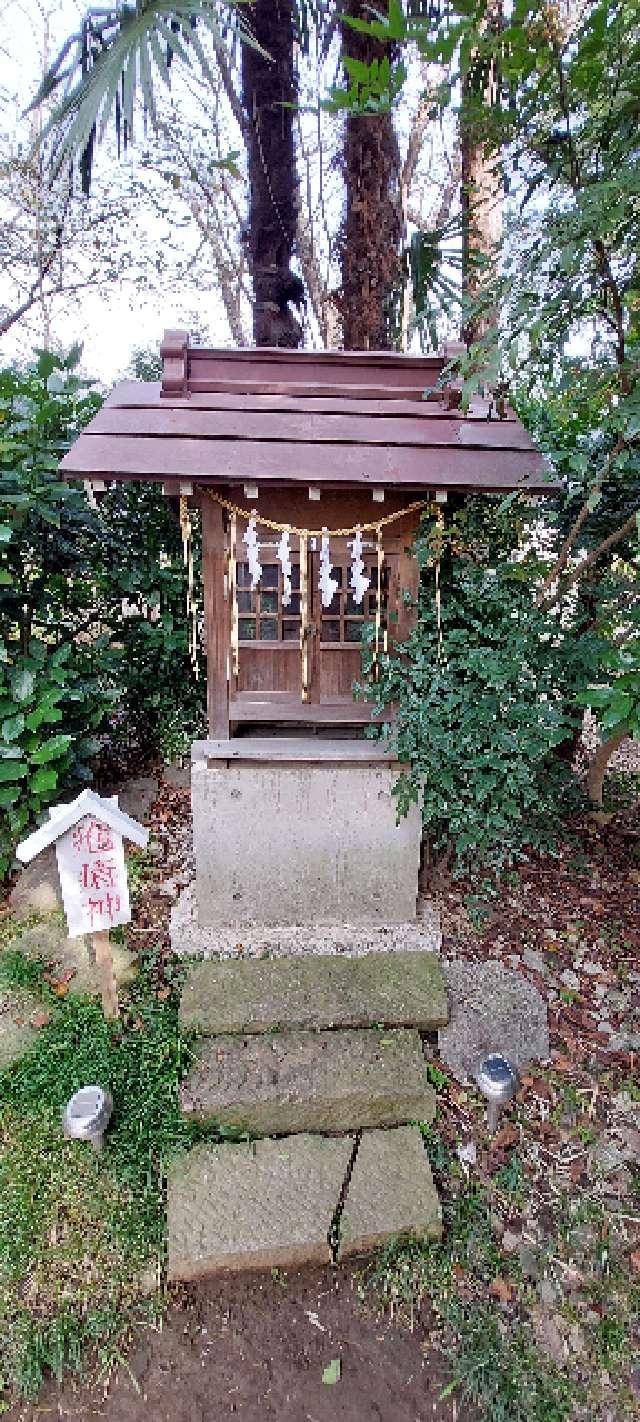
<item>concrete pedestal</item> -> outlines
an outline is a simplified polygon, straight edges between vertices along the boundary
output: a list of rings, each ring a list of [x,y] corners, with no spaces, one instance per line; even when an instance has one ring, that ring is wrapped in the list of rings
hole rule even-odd
[[[196,743],[193,754],[192,787],[197,913],[201,927],[250,925],[391,924],[415,920],[422,821],[417,806],[397,825],[392,787],[398,775],[397,761],[374,742],[273,737]]]

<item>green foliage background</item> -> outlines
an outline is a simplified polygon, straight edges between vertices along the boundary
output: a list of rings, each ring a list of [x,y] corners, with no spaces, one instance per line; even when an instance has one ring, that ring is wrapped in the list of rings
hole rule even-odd
[[[78,349],[64,357],[42,352],[28,369],[0,371],[0,832],[0,877],[11,867],[14,846],[28,826],[64,791],[83,785],[97,774],[124,768],[138,750],[180,752],[201,723],[202,693],[189,666],[185,612],[185,578],[177,513],[156,487],[116,486],[100,497],[98,508],[90,507],[82,484],[65,483],[56,472],[61,457],[99,407],[101,398],[77,375]]]

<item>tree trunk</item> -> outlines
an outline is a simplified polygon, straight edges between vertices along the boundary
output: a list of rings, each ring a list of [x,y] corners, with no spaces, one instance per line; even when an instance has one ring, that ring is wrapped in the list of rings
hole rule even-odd
[[[300,308],[305,300],[302,280],[290,269],[295,245],[298,194],[293,134],[293,109],[297,96],[294,49],[293,0],[253,0],[246,16],[254,36],[266,56],[245,43],[242,47],[242,100],[247,119],[247,146],[249,185],[249,213],[246,237],[254,291],[253,329],[256,346],[298,347],[302,336],[302,325],[290,308],[292,304]]]
[[[490,146],[486,110],[497,103],[499,92],[499,74],[496,60],[473,55],[466,73],[463,77],[460,123],[462,239],[462,292],[465,303],[477,301],[490,274],[490,266],[501,244],[504,194],[501,154]],[[496,321],[497,314],[494,306],[488,304],[485,309],[471,316],[463,312],[462,339],[468,344],[479,339]],[[487,0],[484,25],[487,31],[498,35],[503,24],[503,0]]]
[[[391,112],[378,115],[347,114],[345,124],[344,147],[344,172],[346,188],[346,208],[341,237],[343,345],[345,349],[390,349],[398,345],[399,331],[401,215],[400,206],[400,155]],[[389,47],[345,24],[342,28],[344,54],[367,64],[376,59],[394,59]],[[371,7],[366,0],[346,0],[344,13],[353,18],[371,19]]]
[[[599,745],[589,765],[587,773],[587,787],[589,798],[593,804],[602,807],[603,803],[603,787],[606,770],[609,762],[616,749],[628,736],[628,731],[624,730]]]

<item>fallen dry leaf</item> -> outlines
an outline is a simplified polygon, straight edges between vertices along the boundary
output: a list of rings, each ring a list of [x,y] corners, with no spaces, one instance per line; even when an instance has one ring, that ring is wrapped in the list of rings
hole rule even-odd
[[[632,1251],[629,1257],[629,1262],[634,1273],[640,1274],[640,1249]]]
[[[45,1010],[41,1010],[33,1013],[30,1019],[30,1024],[35,1028],[42,1028],[48,1025],[51,1020],[51,1013]]]
[[[492,1151],[504,1150],[518,1143],[520,1139],[520,1133],[512,1122],[507,1122],[499,1131],[492,1141]]]
[[[505,1305],[511,1302],[514,1292],[513,1287],[507,1280],[500,1276],[496,1276],[490,1283],[488,1292],[490,1296]]]

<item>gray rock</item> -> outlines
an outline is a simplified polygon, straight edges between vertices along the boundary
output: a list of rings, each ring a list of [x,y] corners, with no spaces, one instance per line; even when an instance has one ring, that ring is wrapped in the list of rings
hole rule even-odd
[[[523,1278],[535,1281],[540,1277],[540,1258],[537,1250],[522,1241],[519,1246],[517,1251]]]
[[[456,959],[443,962],[449,1005],[449,1024],[438,1031],[440,1054],[455,1076],[465,1082],[472,1080],[479,1058],[495,1050],[505,1055],[521,1071],[533,1060],[545,1060],[550,1055],[546,1005],[539,991],[521,975],[510,972],[497,963]]]
[[[127,781],[118,791],[118,805],[127,814],[143,823],[148,820],[150,810],[158,795],[159,789],[159,782],[155,776],[142,776]]]
[[[593,1150],[592,1155],[594,1162],[604,1175],[611,1174],[624,1164],[624,1154],[617,1142],[610,1136],[604,1134],[596,1144]]]
[[[18,920],[24,920],[35,914],[47,914],[62,907],[55,847],[51,846],[21,870],[9,896],[9,907]]]
[[[580,980],[576,972],[570,969],[564,969],[560,976],[560,980],[564,987],[572,991],[578,991],[580,986]]]
[[[557,1363],[561,1364],[565,1360],[567,1349],[557,1321],[557,1316],[552,1315],[543,1309],[533,1309],[531,1315],[534,1337],[540,1351]]]
[[[561,1292],[555,1282],[548,1278],[544,1278],[539,1282],[538,1292],[541,1303],[547,1308],[553,1308],[558,1302],[561,1296]]]
[[[522,959],[524,965],[530,969],[544,976],[548,973],[547,965],[543,956],[540,952],[527,947],[523,950]]]

